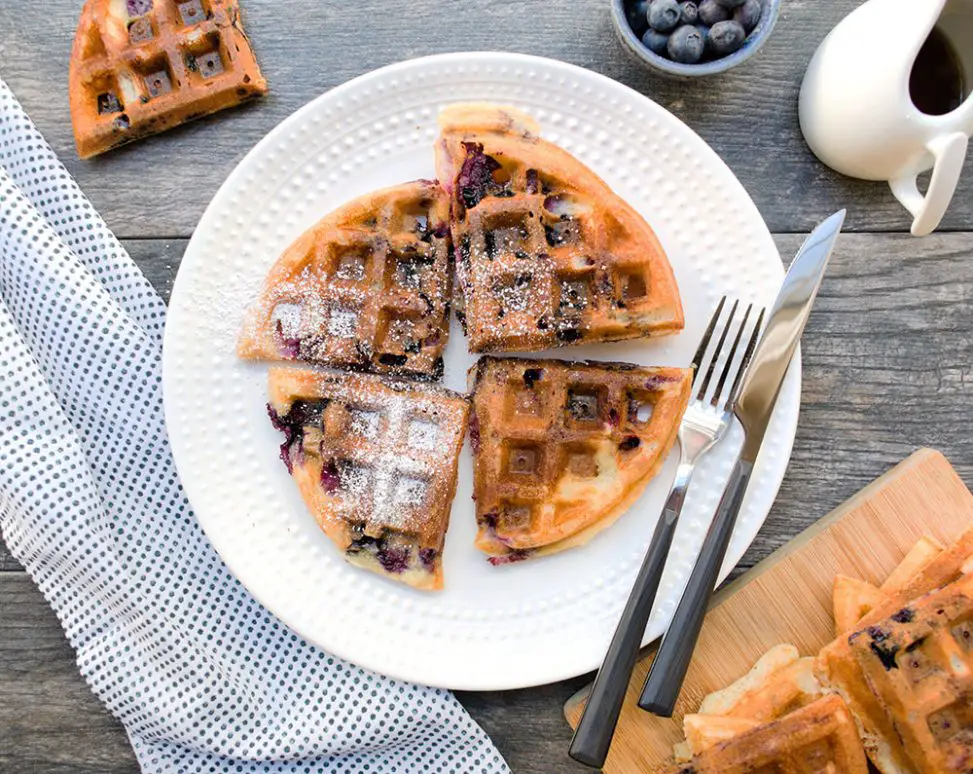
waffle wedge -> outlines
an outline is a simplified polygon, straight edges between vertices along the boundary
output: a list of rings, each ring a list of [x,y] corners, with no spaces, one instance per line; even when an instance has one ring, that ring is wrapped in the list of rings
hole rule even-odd
[[[780,718],[739,733],[693,757],[691,761],[671,768],[665,774],[867,774],[867,763],[852,715],[841,698],[829,694]]]
[[[472,104],[452,106],[440,114],[441,136],[436,149],[436,174],[452,200],[452,227],[463,306],[462,316],[472,352],[532,351],[573,343],[618,340],[671,333],[683,328],[683,312],[676,282],[661,244],[643,218],[594,173],[566,151],[540,138],[538,125],[528,116],[515,110],[488,105]]]
[[[474,485],[479,533],[475,544],[496,564],[523,559],[531,555],[551,553],[582,544],[615,521],[631,505],[658,470],[674,442],[691,390],[691,372],[676,368],[644,368],[625,364],[483,357],[469,373],[474,409],[470,432],[474,451]]]
[[[83,8],[70,61],[69,96],[78,155],[86,159],[118,146],[258,97],[268,90],[242,25],[238,0],[87,0]]]
[[[444,373],[442,355],[448,335],[450,280],[448,204],[441,189],[434,182],[418,181],[370,193],[328,214],[287,249],[268,274],[259,298],[248,312],[238,342],[238,355],[244,359],[293,360],[383,373],[437,379]]]
[[[443,587],[441,556],[456,484],[458,457],[465,433],[469,404],[466,398],[434,385],[390,380],[363,374],[327,373],[277,367],[270,369],[268,410],[274,425],[286,435],[280,452],[315,520],[349,562],[420,589],[433,590]]]

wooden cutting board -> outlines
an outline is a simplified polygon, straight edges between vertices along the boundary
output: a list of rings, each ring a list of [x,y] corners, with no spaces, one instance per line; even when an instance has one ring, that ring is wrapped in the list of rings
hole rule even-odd
[[[663,720],[638,709],[636,702],[651,661],[651,648],[636,666],[604,772],[608,774],[647,774],[669,762],[673,744],[682,740],[682,714],[696,710],[704,696],[729,684],[748,672],[758,657],[777,644],[792,643],[805,655],[813,655],[833,639],[832,588],[835,575],[839,573],[880,584],[921,536],[928,535],[947,545],[973,524],[973,497],[943,455],[925,448],[906,459],[825,518],[812,526],[714,596],[674,718]],[[572,727],[577,726],[587,694],[587,687],[567,702],[564,713]]]

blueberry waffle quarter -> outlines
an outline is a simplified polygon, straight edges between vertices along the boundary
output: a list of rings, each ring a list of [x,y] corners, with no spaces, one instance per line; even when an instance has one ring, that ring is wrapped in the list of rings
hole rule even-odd
[[[238,355],[244,359],[291,360],[390,374],[439,379],[444,371],[442,355],[448,335],[450,280],[450,245],[448,223],[448,204],[441,189],[434,182],[418,181],[370,193],[330,213],[289,247],[270,270],[258,300],[248,312],[238,342]]]
[[[868,774],[867,762],[857,731],[854,718],[843,701],[834,694],[819,699],[778,719],[739,734],[702,752],[690,761],[667,770],[666,774]]]
[[[85,159],[140,138],[241,103],[265,93],[267,88],[242,25],[237,0],[87,0],[81,15],[70,62],[69,95],[78,154]]]
[[[973,574],[967,574],[943,588],[908,604],[884,620],[873,623],[847,636],[848,648],[838,657],[830,653],[831,675],[836,689],[847,697],[861,723],[872,760],[883,773],[920,772],[924,774],[967,774],[973,770]]]
[[[581,545],[614,521],[632,504],[658,470],[675,441],[691,388],[691,371],[677,368],[646,368],[624,364],[484,357],[469,371],[474,409],[470,432],[474,455],[474,483],[478,529],[476,544],[496,565]]]
[[[683,313],[676,282],[662,246],[645,220],[595,174],[567,152],[539,137],[539,128],[528,115],[509,109],[476,104],[450,107],[440,114],[441,135],[436,148],[437,176],[451,198],[452,227],[463,306],[460,310],[472,352],[532,351],[573,343],[617,340],[672,333],[683,328]]]
[[[351,563],[422,590],[437,590],[443,588],[442,551],[456,485],[457,463],[466,428],[469,405],[467,398],[435,385],[391,380],[363,374],[326,373],[276,367],[269,370],[269,413],[274,426],[285,434],[280,453],[315,520]]]

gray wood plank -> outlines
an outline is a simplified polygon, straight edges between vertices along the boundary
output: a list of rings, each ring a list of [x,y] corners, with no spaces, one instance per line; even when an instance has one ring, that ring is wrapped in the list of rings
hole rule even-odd
[[[111,717],[90,691],[75,667],[73,653],[66,641],[56,618],[25,572],[0,574],[0,697],[0,771],[37,774],[134,774],[138,769],[122,726]],[[586,683],[584,677],[544,688],[504,693],[460,694],[460,699],[493,738],[517,774],[550,774],[554,765],[558,772],[584,771],[584,767],[572,767],[564,752],[569,732],[560,709],[565,701]]]
[[[74,654],[65,639],[55,616],[26,573],[0,573],[0,698],[0,771],[37,774],[133,774],[139,770],[122,726],[107,712],[85,684],[75,665]]]
[[[973,234],[940,234],[921,240],[894,234],[855,234],[842,236],[805,337],[802,414],[792,459],[778,499],[765,526],[737,571],[750,566],[921,445],[935,446],[945,452],[968,484],[973,484],[973,439],[969,435],[973,373]],[[0,573],[0,697],[0,770],[46,773],[134,771],[123,733],[87,693],[52,613],[22,572]],[[561,716],[561,704],[588,680],[584,677],[542,688],[502,693],[464,693],[459,697],[492,736],[518,774],[581,771],[564,757],[570,733]],[[184,241],[136,240],[125,244],[154,284],[167,295],[185,245]],[[800,235],[777,236],[782,255],[789,259],[801,242]],[[0,545],[0,567],[16,565]]]
[[[604,73],[655,99],[697,130],[730,165],[754,199],[773,232],[807,231],[826,214],[843,206],[849,207],[848,230],[869,231],[907,230],[910,220],[883,184],[849,180],[817,163],[803,142],[797,123],[797,95],[805,66],[822,37],[860,0],[787,0],[772,39],[752,61],[723,76],[686,81],[674,80],[645,68],[621,48],[610,25],[608,0],[483,0],[471,4],[447,0],[413,0],[403,12],[395,12],[385,0],[302,2],[295,0],[245,0],[246,22],[272,90],[267,100],[173,131],[90,162],[81,162],[74,151],[67,100],[67,66],[80,3],[75,0],[49,0],[43,3],[9,0],[0,4],[0,71],[116,233],[129,237],[188,236],[217,188],[247,151],[270,129],[303,104],[336,85],[374,68],[422,55],[459,50],[505,50],[557,58]],[[943,228],[957,231],[973,227],[973,163],[971,159]]]

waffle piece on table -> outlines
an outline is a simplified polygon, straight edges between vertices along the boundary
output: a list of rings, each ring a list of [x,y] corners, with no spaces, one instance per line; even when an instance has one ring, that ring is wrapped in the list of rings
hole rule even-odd
[[[615,521],[632,504],[659,469],[674,442],[691,390],[691,371],[677,368],[646,368],[626,364],[484,357],[469,371],[474,410],[471,426],[478,535],[475,543],[496,565],[552,552],[582,544]]]
[[[967,774],[973,770],[973,575],[968,574],[939,590],[906,605],[886,619],[867,626],[846,637],[848,648],[839,656],[830,653],[829,664],[833,687],[845,696],[863,726],[867,749],[877,767],[885,774],[916,772],[935,774]]]
[[[313,517],[349,562],[420,589],[435,590],[443,587],[442,554],[456,482],[458,457],[465,433],[470,402],[464,397],[435,385],[390,380],[363,374],[327,373],[277,367],[270,369],[268,410],[274,425],[286,435],[280,451]]]
[[[81,15],[70,62],[69,95],[78,154],[85,159],[140,138],[241,103],[266,93],[267,87],[242,26],[237,0],[87,0]]]
[[[438,379],[443,375],[443,353],[449,332],[450,254],[447,199],[435,182],[417,181],[367,194],[333,211],[305,233],[285,251],[268,274],[258,301],[248,312],[238,343],[238,355],[244,359],[293,360],[399,375]]]
[[[740,734],[697,755],[690,762],[672,767],[665,774],[867,774],[867,763],[852,715],[842,699],[833,694],[821,698],[780,718]]]
[[[539,138],[539,127],[529,116],[508,108],[477,104],[452,106],[440,114],[441,137],[437,145],[437,176],[452,198],[453,215],[452,228],[464,309],[460,309],[472,352],[533,351],[566,344],[618,340],[671,333],[682,329],[684,321],[677,285],[662,246],[645,220],[583,164],[561,148]]]

